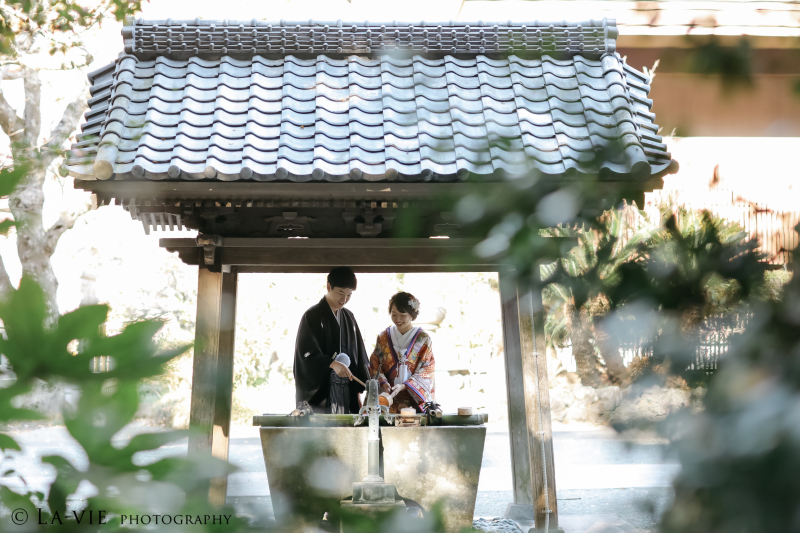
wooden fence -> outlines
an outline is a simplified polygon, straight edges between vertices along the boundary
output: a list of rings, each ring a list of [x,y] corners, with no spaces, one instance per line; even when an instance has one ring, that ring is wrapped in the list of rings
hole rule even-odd
[[[699,370],[707,372],[712,372],[716,370],[719,362],[728,352],[736,335],[743,333],[750,317],[743,313],[730,315],[713,315],[706,318],[695,331],[694,337],[691,341],[694,347],[694,354],[688,368],[692,370]],[[647,338],[641,340],[621,342],[619,349],[626,368],[636,358],[642,358],[653,354],[653,345]],[[554,347],[555,355],[563,368],[570,372],[576,372],[576,366],[570,345],[565,347]]]
[[[695,351],[692,362],[688,368],[692,370],[703,370],[707,372],[711,372],[717,369],[718,362],[726,355],[734,341],[735,336],[742,334],[747,326],[750,316],[742,313],[727,315],[713,315],[706,318],[694,332],[694,336],[691,340]],[[623,344],[620,349],[626,366],[636,357],[652,355],[652,344],[644,340],[636,342],[631,342]]]

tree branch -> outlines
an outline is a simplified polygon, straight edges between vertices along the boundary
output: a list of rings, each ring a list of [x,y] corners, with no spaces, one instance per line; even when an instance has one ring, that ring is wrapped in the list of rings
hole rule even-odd
[[[19,63],[7,63],[0,67],[0,80],[12,80],[21,79],[23,76],[23,72],[22,68]]]
[[[12,144],[15,140],[11,135],[24,128],[24,123],[17,115],[15,109],[7,102],[0,88],[0,127],[5,133],[11,137]],[[19,79],[23,77],[23,70],[19,64],[15,63],[8,63],[0,66],[0,81]]]
[[[0,92],[0,127],[6,134],[10,136],[14,133],[24,128],[24,122],[17,115],[14,109],[5,98],[1,89]],[[11,137],[11,142],[15,141],[15,137]]]
[[[38,145],[38,138],[41,131],[41,83],[39,79],[37,70],[27,67],[23,67],[25,96],[24,121],[24,126],[25,130],[24,135],[28,145],[33,147]]]
[[[53,254],[60,238],[65,232],[72,228],[80,217],[87,213],[91,209],[91,205],[87,203],[80,208],[73,211],[66,212],[62,212],[58,220],[46,231],[43,244],[45,253],[49,256]]]
[[[54,159],[61,155],[61,150],[64,143],[72,134],[75,130],[79,121],[88,105],[87,101],[88,97],[88,91],[84,91],[77,99],[69,104],[65,110],[60,121],[53,131],[51,137],[42,149],[43,166],[48,167]]]
[[[3,261],[2,256],[0,256],[0,300],[4,299],[10,292],[13,288],[12,284],[9,277]]]

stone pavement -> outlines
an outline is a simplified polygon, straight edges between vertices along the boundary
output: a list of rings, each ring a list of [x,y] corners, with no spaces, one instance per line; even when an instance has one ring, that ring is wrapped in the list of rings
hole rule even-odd
[[[601,515],[593,515],[568,515],[560,518],[559,526],[566,532],[573,533],[636,533],[640,531],[635,528],[615,515],[611,514]]]

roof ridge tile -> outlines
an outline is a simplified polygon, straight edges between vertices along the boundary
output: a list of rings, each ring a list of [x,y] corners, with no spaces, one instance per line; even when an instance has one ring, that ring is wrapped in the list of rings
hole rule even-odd
[[[594,20],[578,22],[458,22],[421,23],[414,24],[391,22],[382,23],[316,22],[312,20],[300,22],[238,21],[172,20],[160,21],[131,20],[126,21],[122,33],[125,50],[142,58],[166,55],[180,58],[201,55],[212,57],[229,54],[251,57],[260,53],[278,57],[293,53],[314,56],[322,54],[344,58],[352,54],[373,55],[393,54],[408,55],[423,53],[432,57],[442,57],[449,54],[472,55],[519,53],[534,56],[549,52],[567,58],[577,54],[598,55],[615,52],[618,33],[615,19]]]

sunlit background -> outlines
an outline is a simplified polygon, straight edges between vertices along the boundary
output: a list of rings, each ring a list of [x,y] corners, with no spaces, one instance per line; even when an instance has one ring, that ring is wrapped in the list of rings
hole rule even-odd
[[[514,21],[616,18],[620,29],[619,51],[633,67],[654,74],[651,93],[656,120],[680,171],[664,179],[663,188],[647,195],[645,208],[652,216],[665,201],[705,209],[743,225],[751,235],[761,237],[776,271],[786,268],[779,249],[800,217],[800,182],[795,161],[800,149],[800,99],[796,88],[799,71],[790,52],[800,34],[796,3],[772,2],[725,1],[693,2],[414,0],[399,2],[355,0],[202,1],[154,0],[143,5],[142,19],[226,19],[396,21]],[[449,412],[465,404],[490,414],[490,429],[497,438],[487,448],[478,512],[501,514],[511,484],[507,439],[505,376],[499,294],[496,274],[360,274],[359,287],[348,306],[355,314],[370,353],[377,333],[389,325],[386,307],[390,296],[399,289],[411,292],[423,303],[419,323],[432,333],[437,367],[436,378],[437,398]],[[52,261],[59,283],[58,306],[64,313],[87,301],[110,304],[109,333],[121,330],[127,322],[142,318],[164,318],[161,340],[165,345],[193,342],[198,267],[189,267],[157,245],[160,237],[194,237],[194,232],[153,231],[150,235],[120,207],[103,207],[88,212],[61,238]],[[620,386],[582,387],[576,380],[574,358],[568,345],[548,348],[551,395],[556,432],[557,477],[565,508],[586,495],[578,490],[642,489],[667,491],[678,465],[651,451],[663,442],[651,434],[640,438],[640,456],[625,456],[614,437],[596,428],[609,420],[598,416],[592,406],[622,412]],[[253,414],[289,412],[294,406],[292,363],[297,325],[304,310],[318,301],[324,290],[324,274],[245,274],[240,276],[237,315],[233,436],[254,437],[258,433],[249,423]],[[87,88],[86,73],[113,61],[122,49],[121,24],[107,22],[83,36],[84,48],[94,59],[88,68],[61,70],[81,54],[75,49],[67,57],[43,55],[26,59],[41,67],[43,126],[40,139],[45,142],[67,104]],[[140,422],[148,426],[187,427],[192,361],[190,354],[173,361],[166,375],[144,385]],[[724,44],[747,34],[754,60],[749,85],[691,72],[684,55],[689,37],[714,34]],[[90,198],[53,169],[45,185],[44,227],[51,225],[63,210],[83,208]],[[689,394],[683,387],[664,388],[646,394],[630,413],[665,416],[669,409],[686,404]],[[13,284],[18,284],[21,272],[14,233],[0,240],[0,254]],[[0,80],[3,95],[21,116],[24,105],[23,80]],[[9,158],[8,137],[0,132],[0,154]],[[618,495],[615,505],[632,508],[634,503]],[[232,493],[253,495],[232,482]],[[8,215],[8,206],[0,203],[0,219]],[[263,484],[263,471],[252,476]],[[499,495],[491,507],[489,493]],[[636,355],[625,353],[626,364]]]
[[[800,125],[797,101],[781,106],[779,112],[762,112],[746,137],[742,128],[726,119],[737,109],[748,109],[777,83],[790,83],[789,75],[756,72],[756,86],[726,93],[720,86],[695,92],[698,100],[716,94],[711,103],[729,106],[725,114],[696,113],[687,115],[680,110],[698,103],[675,95],[685,83],[718,83],[653,65],[633,63],[635,68],[655,69],[652,92],[660,131],[681,168],[679,174],[665,177],[663,190],[647,196],[651,210],[665,200],[708,208],[742,224],[758,209],[785,215],[796,221],[798,213],[797,167],[792,162],[800,147],[797,137],[780,136],[796,134]],[[161,316],[167,320],[164,336],[174,342],[192,340],[197,271],[158,247],[159,237],[193,237],[193,232],[153,232],[150,236],[119,207],[103,207],[85,214],[61,239],[52,260],[59,282],[58,303],[62,313],[78,306],[90,293],[113,308],[112,328],[138,316]],[[456,391],[473,390],[475,406],[491,407],[494,421],[503,417],[502,341],[499,326],[499,302],[494,276],[462,274],[435,276],[364,275],[363,286],[352,303],[369,348],[378,329],[386,326],[385,303],[393,290],[412,290],[422,301],[426,313],[441,306],[445,315],[435,340],[441,398],[452,406],[467,399]],[[321,276],[286,276],[262,274],[242,276],[238,311],[236,421],[245,422],[249,414],[266,411],[286,411],[291,405],[291,353],[296,325],[303,310],[317,300],[322,290]],[[215,1],[154,0],[143,5],[142,19],[172,18],[304,20],[438,21],[562,19],[565,15],[564,2],[413,0],[397,3],[365,0]],[[752,35],[756,45],[763,40],[798,35],[798,23],[778,9],[766,14],[745,12],[744,4],[719,1],[718,22],[687,27],[682,10],[665,6],[655,20],[633,2],[569,2],[569,13],[588,18],[616,17],[620,26],[622,54],[627,46],[645,50],[660,45],[664,36],[703,33]],[[82,37],[93,62],[87,69],[57,70],[74,58],[58,55],[35,58],[43,66],[42,139],[46,139],[65,106],[86,88],[86,72],[112,62],[122,49],[121,24],[107,22]],[[87,194],[73,189],[71,178],[59,178],[53,171],[45,186],[45,228],[55,221],[63,210],[89,202]],[[165,418],[178,425],[185,423],[190,366],[186,358],[173,369],[169,401],[177,414]],[[0,253],[13,284],[21,274],[14,235],[0,241]],[[24,108],[23,80],[2,81],[3,94],[17,110]],[[560,360],[569,368],[569,351],[559,350]],[[769,238],[763,227],[748,229],[762,238]],[[8,138],[0,133],[0,150],[8,150]],[[695,131],[704,136],[676,136]]]

